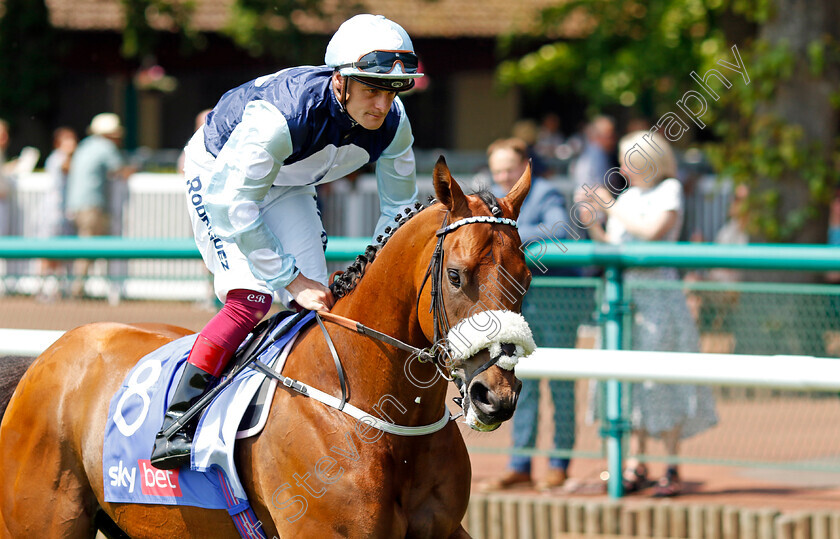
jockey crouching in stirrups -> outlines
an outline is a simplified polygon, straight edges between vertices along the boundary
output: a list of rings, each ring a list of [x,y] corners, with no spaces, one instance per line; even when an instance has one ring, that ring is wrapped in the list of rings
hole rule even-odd
[[[329,310],[335,301],[328,287],[325,255],[327,237],[316,208],[315,185],[336,180],[375,161],[381,213],[373,238],[383,233],[386,225],[404,206],[414,203],[417,195],[412,130],[397,93],[412,88],[420,74],[412,42],[401,26],[381,16],[358,15],[343,23],[326,47],[325,66],[294,67],[256,79],[226,92],[185,148],[188,206],[197,244],[214,278],[215,292],[225,305],[201,331],[189,355],[185,371],[168,407],[150,461],[161,470],[188,465],[196,419],[167,440],[161,432],[178,420],[220,374],[244,338],[268,312],[275,292],[286,304],[294,300],[302,309]]]

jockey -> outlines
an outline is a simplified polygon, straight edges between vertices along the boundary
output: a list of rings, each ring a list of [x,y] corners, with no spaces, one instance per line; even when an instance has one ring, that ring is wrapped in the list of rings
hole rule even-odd
[[[160,469],[172,469],[188,464],[195,421],[168,440],[160,434],[180,417],[218,377],[240,344],[268,311],[275,293],[287,306],[292,300],[305,310],[329,310],[335,301],[328,286],[325,254],[327,239],[316,205],[316,185],[337,180],[367,164],[375,162],[381,214],[374,234],[375,238],[402,208],[417,201],[412,129],[397,93],[411,89],[420,73],[411,39],[401,26],[379,15],[363,14],[343,22],[327,46],[324,66],[298,66],[252,80],[225,93],[184,149],[188,205],[197,245],[214,278],[215,294],[225,304],[198,335],[155,442],[150,462]]]

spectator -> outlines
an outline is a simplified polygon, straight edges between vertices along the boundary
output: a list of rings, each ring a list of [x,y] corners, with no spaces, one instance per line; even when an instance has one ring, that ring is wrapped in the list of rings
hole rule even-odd
[[[536,144],[538,136],[538,127],[535,121],[531,119],[523,119],[518,121],[513,125],[512,132],[512,137],[522,140],[526,145],[528,156],[531,161],[532,171],[533,175],[542,177],[547,171],[546,165],[542,157],[536,150]]]
[[[111,113],[100,113],[93,118],[88,129],[89,136],[81,141],[72,158],[67,180],[67,193],[66,204],[67,214],[79,237],[101,236],[108,233],[109,222],[108,209],[109,196],[108,181],[115,179],[126,179],[135,169],[125,165],[119,149],[122,140],[123,130],[118,115]],[[76,298],[81,297],[84,290],[84,280],[87,276],[91,263],[89,259],[78,259],[74,265],[74,280],[70,295]]]
[[[9,125],[7,121],[0,119],[0,236],[5,236],[9,234],[11,222],[10,207],[9,198],[11,190],[10,171],[12,164],[7,162],[7,150],[9,142]],[[0,260],[0,296],[5,295],[7,287],[6,278],[7,269],[5,261]]]
[[[749,219],[747,211],[747,199],[749,195],[749,188],[742,184],[735,187],[732,199],[729,206],[728,213],[729,218],[721,229],[715,234],[714,242],[718,244],[739,245],[745,245],[749,243],[749,236],[747,228]],[[741,280],[741,272],[735,269],[717,268],[708,272],[711,280],[722,282],[736,282]]]
[[[518,231],[524,245],[533,240],[547,239],[550,233],[558,240],[566,239],[566,230],[561,226],[568,222],[564,198],[547,180],[533,175],[530,193],[522,206],[518,219]],[[516,138],[495,141],[488,149],[488,163],[495,185],[492,190],[494,195],[501,197],[507,194],[526,169],[529,161],[525,142]],[[513,445],[515,449],[534,448],[537,436],[540,380],[523,380],[513,420]],[[554,407],[554,444],[557,449],[571,451],[575,440],[575,405],[574,381],[552,381],[548,383]],[[533,290],[523,298],[522,312],[531,325],[538,345],[545,346],[574,347],[577,321],[562,329],[540,316],[538,307],[531,299]],[[510,461],[508,474],[486,481],[479,487],[485,491],[500,490],[519,485],[531,485],[531,460],[530,456],[514,455]],[[563,485],[567,478],[569,459],[551,457],[547,475],[535,485],[539,489],[544,490]],[[554,275],[578,275],[572,270],[561,270]]]
[[[10,136],[9,129],[9,125],[7,121],[0,119],[0,236],[9,235],[10,220],[9,197],[11,188],[9,175],[13,164],[7,162],[7,150]]]
[[[560,118],[556,113],[551,112],[543,116],[536,138],[534,148],[537,154],[548,161],[568,158],[569,156],[564,154],[564,138],[560,129],[561,125]]]
[[[689,294],[690,306],[695,317],[705,330],[719,332],[725,327],[729,327],[732,320],[728,320],[739,301],[739,293],[734,290],[721,290],[717,291],[693,292]],[[744,245],[749,244],[747,202],[749,189],[745,184],[736,186],[728,210],[728,219],[715,236],[713,243],[727,245]],[[705,280],[723,283],[734,283],[742,280],[742,270],[730,268],[713,268],[706,272],[694,271],[686,274],[685,281],[690,282]],[[703,241],[702,234],[697,231],[691,241]],[[715,347],[714,351],[724,351],[719,347]]]
[[[827,244],[836,248],[840,248],[840,186],[835,186],[834,192],[831,200],[829,204],[829,216]],[[835,313],[840,312],[840,295],[834,295],[828,296],[828,301],[827,312]],[[840,284],[840,271],[831,271],[826,273],[825,277],[827,283],[836,285]],[[840,355],[840,342],[833,340],[830,349],[826,351],[832,356],[836,356]]]
[[[828,244],[836,247],[840,247],[840,186],[835,190],[829,206]],[[829,283],[836,284],[840,284],[840,271],[827,272],[826,278]]]
[[[595,240],[617,244],[639,241],[677,241],[682,225],[684,206],[681,183],[676,179],[676,160],[666,140],[657,133],[650,135],[654,149],[643,137],[649,132],[639,131],[625,136],[619,143],[621,170],[632,186],[616,200],[611,199],[606,189],[599,189],[601,204],[608,217],[606,231],[596,222],[590,227],[590,236]],[[717,422],[713,395],[707,386],[671,385],[646,382],[631,384],[631,422],[637,445],[636,454],[646,454],[648,437],[663,439],[669,457],[677,458],[680,441],[714,426]],[[633,348],[637,350],[659,351],[698,352],[699,336],[682,290],[670,288],[646,288],[633,296],[635,307],[632,335]],[[637,268],[625,272],[625,281],[631,290],[635,281],[678,281],[679,276],[675,268]],[[669,464],[665,474],[658,482],[654,496],[663,497],[678,495],[682,489],[677,464]],[[646,465],[629,459],[625,477],[625,491],[631,492],[649,486]],[[634,150],[637,144],[646,150],[646,155]],[[642,155],[650,156],[643,164],[638,161]]]
[[[586,141],[582,152],[572,168],[572,176],[578,189],[584,186],[593,187],[606,184],[605,175],[612,167],[614,157],[616,136],[615,129],[615,122],[608,116],[598,116],[585,126],[584,132]],[[616,174],[611,177],[609,186],[613,193],[618,194],[627,186],[617,184],[621,177]]]
[[[69,228],[65,215],[65,193],[68,173],[70,168],[71,158],[78,144],[78,139],[74,130],[68,127],[59,127],[53,133],[53,150],[46,159],[45,166],[49,182],[45,192],[41,207],[38,234],[42,238],[51,238],[68,234]],[[39,265],[39,273],[42,278],[42,288],[38,300],[45,301],[54,301],[59,291],[57,277],[60,278],[65,266],[62,261],[51,259],[41,259]]]

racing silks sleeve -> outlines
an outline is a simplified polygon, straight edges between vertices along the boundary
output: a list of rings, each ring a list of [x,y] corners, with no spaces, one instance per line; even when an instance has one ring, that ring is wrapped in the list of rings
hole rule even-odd
[[[265,281],[271,290],[280,290],[290,283],[299,273],[292,255],[284,252],[282,244],[263,221],[258,204],[265,199],[280,168],[292,152],[292,140],[286,119],[275,106],[263,100],[254,100],[246,105],[241,122],[235,128],[217,156],[207,190],[206,208],[216,233],[220,238],[234,242],[245,256],[254,275]]]

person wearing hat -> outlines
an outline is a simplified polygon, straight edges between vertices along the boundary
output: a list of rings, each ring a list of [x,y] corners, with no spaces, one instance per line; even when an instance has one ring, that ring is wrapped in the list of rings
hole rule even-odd
[[[335,301],[327,285],[325,253],[327,238],[316,205],[315,186],[339,179],[370,163],[375,163],[381,215],[373,237],[379,235],[399,211],[417,200],[412,130],[398,93],[411,89],[421,75],[411,38],[400,25],[382,16],[365,14],[352,17],[339,27],[326,48],[325,65],[292,67],[248,82],[225,93],[187,145],[185,164],[188,206],[197,244],[214,278],[215,293],[225,306],[201,331],[191,351],[182,378],[173,395],[152,452],[151,463],[164,470],[189,464],[194,422],[167,440],[161,433],[175,422],[220,374],[240,344],[269,309],[275,293],[285,303],[312,310],[329,310]]]
[[[78,237],[100,236],[108,233],[108,181],[114,179],[126,179],[135,169],[125,166],[119,150],[123,132],[119,116],[113,113],[100,113],[93,118],[87,131],[89,135],[80,142],[72,157],[67,178],[66,207],[67,217],[74,226]],[[84,282],[92,262],[87,259],[80,259],[74,262],[74,281],[71,292],[73,297],[79,297],[83,294]]]

